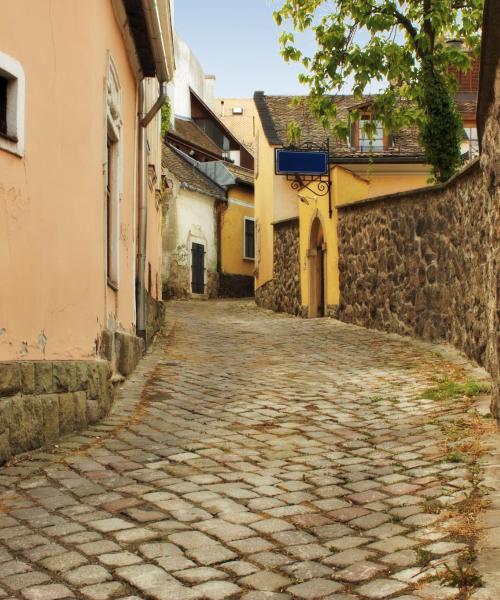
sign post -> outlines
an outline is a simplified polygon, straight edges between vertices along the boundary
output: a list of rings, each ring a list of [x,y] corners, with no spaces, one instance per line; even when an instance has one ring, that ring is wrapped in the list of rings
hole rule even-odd
[[[297,190],[305,188],[319,196],[324,196],[328,194],[329,217],[332,217],[331,197],[330,192],[332,186],[329,164],[329,139],[324,146],[316,146],[312,144],[306,144],[300,147],[293,146],[280,148],[275,149],[275,174],[286,176],[287,180],[291,182],[292,188]],[[314,190],[309,186],[316,183],[316,189]]]

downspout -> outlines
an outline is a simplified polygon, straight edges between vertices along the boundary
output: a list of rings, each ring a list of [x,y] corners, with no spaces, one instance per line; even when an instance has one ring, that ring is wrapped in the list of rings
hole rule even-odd
[[[147,222],[147,174],[146,141],[146,128],[161,108],[167,97],[167,88],[168,74],[166,53],[164,47],[157,0],[143,0],[142,3],[152,43],[156,66],[156,72],[160,87],[158,98],[146,114],[145,78],[141,79],[139,92],[140,96],[140,102],[138,152],[139,158],[138,214],[139,226],[138,236],[137,275],[136,293],[137,301],[137,334],[144,338],[147,346],[146,325],[145,280],[146,264]]]

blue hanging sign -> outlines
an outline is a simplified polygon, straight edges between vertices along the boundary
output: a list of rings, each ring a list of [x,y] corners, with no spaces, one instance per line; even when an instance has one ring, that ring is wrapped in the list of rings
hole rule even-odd
[[[294,174],[317,176],[328,174],[328,151],[304,150],[297,150],[282,148],[275,151],[275,173],[279,175],[296,175]]]

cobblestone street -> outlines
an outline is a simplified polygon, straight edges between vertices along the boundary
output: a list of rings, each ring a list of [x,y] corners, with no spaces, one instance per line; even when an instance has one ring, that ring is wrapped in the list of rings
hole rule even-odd
[[[433,578],[445,562],[453,573],[458,555],[468,550],[469,538],[458,526],[452,506],[470,497],[478,475],[471,457],[452,452],[447,445],[454,430],[463,433],[466,398],[438,398],[425,392],[439,381],[469,379],[467,361],[450,359],[425,344],[328,320],[304,320],[266,312],[245,301],[171,302],[167,306],[168,330],[119,393],[111,415],[98,425],[63,440],[57,447],[25,456],[0,469],[0,597],[33,600],[128,598],[167,600],[242,598],[246,600],[385,599],[411,600],[461,598],[459,589]]]

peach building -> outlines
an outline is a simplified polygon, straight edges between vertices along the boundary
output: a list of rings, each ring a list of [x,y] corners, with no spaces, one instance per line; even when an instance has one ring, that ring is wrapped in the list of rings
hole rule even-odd
[[[59,434],[94,421],[106,411],[110,398],[109,376],[119,379],[131,371],[162,319],[161,290],[161,214],[162,192],[160,109],[165,100],[167,83],[173,78],[174,64],[170,0],[5,0],[0,21],[0,279],[0,423],[0,461],[10,454],[54,441]],[[16,433],[18,421],[23,423],[23,435]]]

